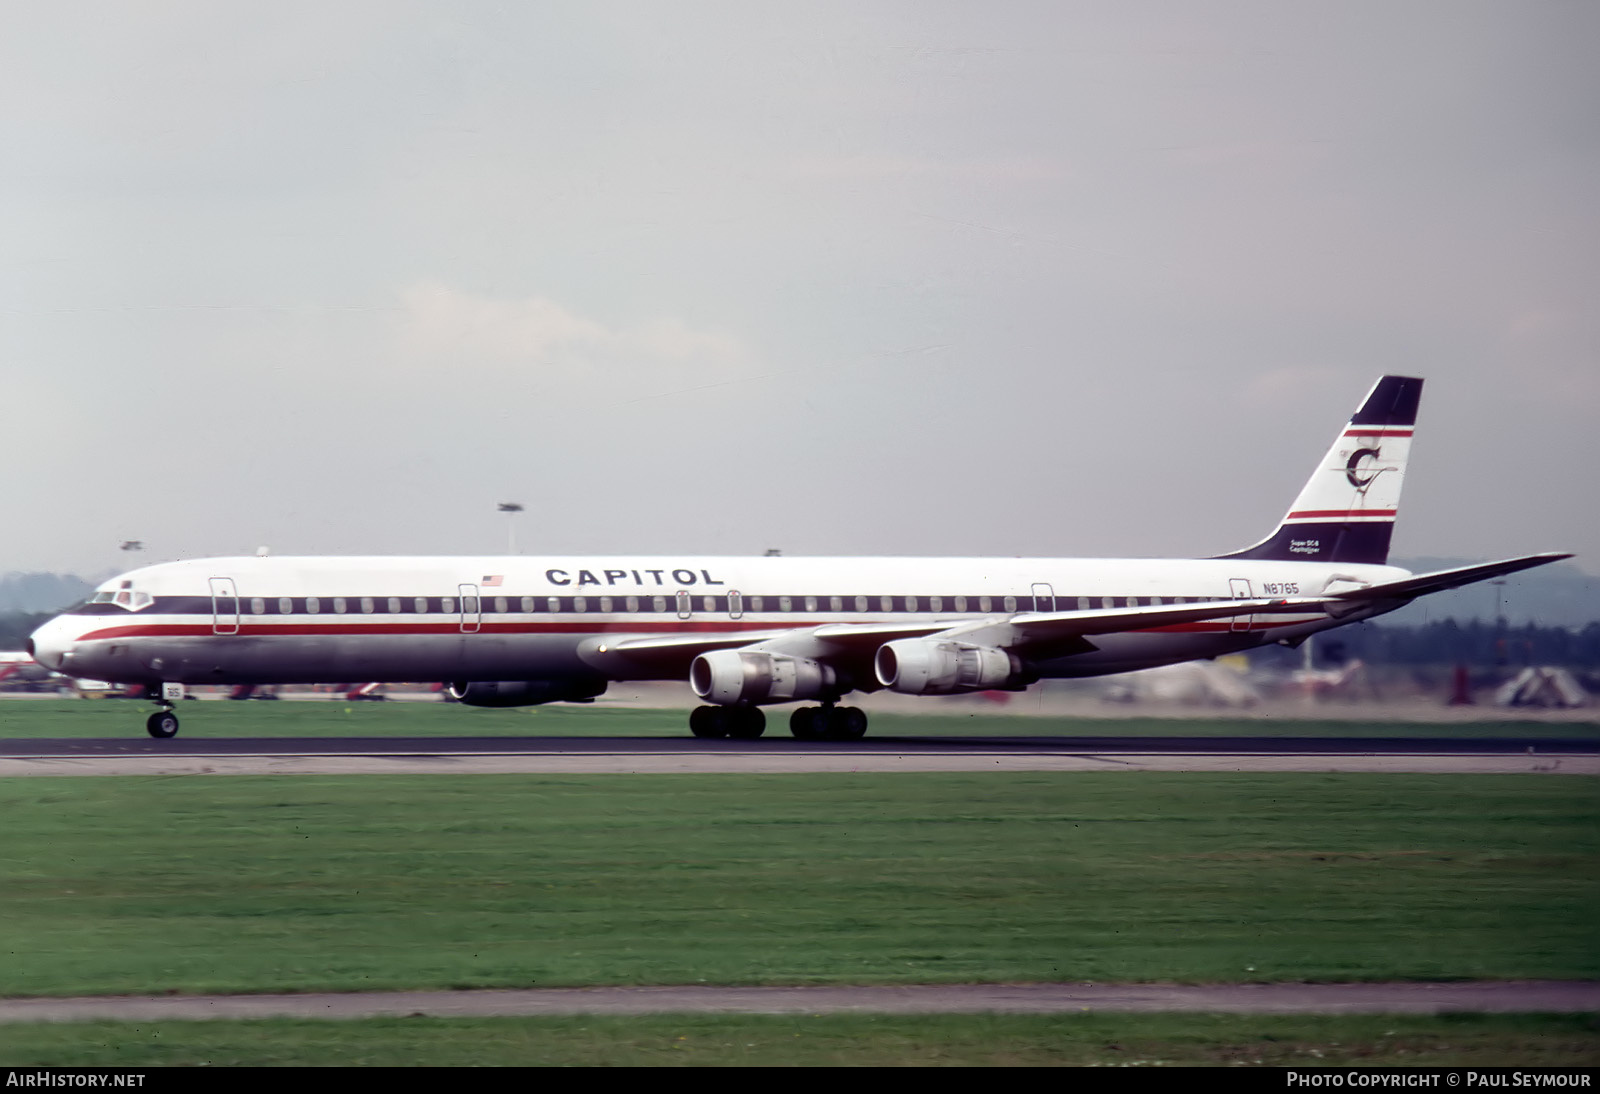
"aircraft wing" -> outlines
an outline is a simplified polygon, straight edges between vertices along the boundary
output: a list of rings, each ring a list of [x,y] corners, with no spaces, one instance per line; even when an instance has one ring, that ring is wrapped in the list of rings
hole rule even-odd
[[[684,671],[697,654],[723,649],[752,648],[811,657],[870,656],[880,644],[896,639],[935,636],[1057,655],[1095,649],[1085,636],[1146,629],[1248,614],[1317,610],[1319,603],[1278,599],[1239,599],[1179,605],[1001,615],[966,620],[836,624],[781,630],[625,637],[599,642],[585,651],[591,660],[651,667],[658,671]]]
[[[583,652],[585,659],[605,668],[627,665],[678,675],[687,673],[689,664],[700,654],[717,650],[750,647],[773,649],[793,648],[813,654],[822,643],[830,645],[863,643],[875,636],[870,648],[894,638],[926,635],[948,629],[948,621],[913,624],[836,624],[819,627],[624,637],[592,643]]]
[[[1565,553],[1547,553],[1441,571],[1319,597],[1219,600],[1198,603],[997,615],[970,620],[826,624],[814,627],[749,631],[713,631],[667,635],[646,635],[598,640],[584,651],[586,658],[611,670],[643,670],[664,676],[682,675],[698,654],[724,649],[749,648],[808,657],[867,658],[881,644],[898,639],[933,636],[1052,657],[1094,650],[1093,635],[1148,630],[1246,615],[1324,613],[1336,616],[1370,600],[1407,600],[1572,557]]]
[[[1439,571],[1359,589],[1333,594],[1328,599],[1336,601],[1362,601],[1378,599],[1408,599],[1450,589],[1573,557],[1571,553],[1544,553],[1523,557]]]

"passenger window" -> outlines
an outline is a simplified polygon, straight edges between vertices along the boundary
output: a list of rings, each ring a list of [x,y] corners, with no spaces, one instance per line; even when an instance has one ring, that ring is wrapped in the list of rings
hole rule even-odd
[[[306,597],[306,610],[308,614],[316,614],[320,613],[320,599],[317,597]]]
[[[508,608],[508,601],[506,597],[495,597],[494,605],[495,603],[494,612],[501,614],[507,613]]]
[[[560,600],[556,597],[549,597],[547,600],[547,608],[550,613],[560,613]]]
[[[1016,598],[1013,596],[1005,596],[1003,603],[1003,610],[1008,613],[1014,613],[1016,610]]]
[[[953,598],[954,610],[958,612],[965,612],[967,609],[967,598],[964,596],[957,596]]]
[[[760,613],[763,609],[764,601],[762,596],[753,596],[749,598],[749,610]]]
[[[426,598],[422,597],[414,598],[414,609],[417,614],[428,614],[428,602]]]
[[[599,598],[599,605],[598,610],[603,613],[608,613],[612,611],[613,605],[612,597],[607,596]]]
[[[814,596],[809,596],[805,598],[805,610],[808,612],[814,612],[817,610],[818,598]]]
[[[886,596],[882,596],[879,600],[879,610],[883,612],[893,612],[893,601],[892,597]]]
[[[1084,597],[1077,597],[1077,605],[1079,610],[1089,610],[1091,606],[1090,598]]]
[[[992,598],[989,596],[981,596],[979,599],[979,611],[986,613],[992,611]]]
[[[455,612],[456,608],[456,602],[454,597],[444,597],[440,599],[440,612],[446,614],[451,614]]]
[[[788,596],[781,596],[779,599],[779,606],[781,611],[787,612],[792,610],[792,598]]]
[[[625,610],[631,613],[639,611],[639,598],[636,596],[628,596],[625,600]]]
[[[387,611],[392,614],[398,614],[402,611],[400,598],[396,597],[391,597],[387,599]]]
[[[587,611],[587,598],[580,596],[573,599],[573,611],[581,613]]]
[[[341,597],[337,597],[333,599],[333,611],[338,614],[343,614],[346,610],[346,599]]]
[[[939,596],[931,596],[929,599],[929,610],[933,612],[938,612],[943,610],[943,598]]]
[[[251,598],[251,609],[253,614],[259,615],[266,613],[266,603],[264,598]]]
[[[843,606],[843,598],[838,596],[832,596],[829,601],[831,611],[837,612],[842,610]]]
[[[704,596],[702,602],[703,611],[711,613],[716,611],[716,598],[711,596]]]
[[[905,599],[905,610],[908,612],[915,612],[919,611],[918,600],[917,596],[907,596]]]
[[[656,612],[662,612],[666,611],[666,596],[658,594],[651,597],[652,610]]]
[[[292,614],[293,610],[293,598],[283,597],[278,599],[278,607],[280,614]]]
[[[375,610],[375,602],[373,598],[367,597],[362,597],[360,603],[362,614],[372,614]]]

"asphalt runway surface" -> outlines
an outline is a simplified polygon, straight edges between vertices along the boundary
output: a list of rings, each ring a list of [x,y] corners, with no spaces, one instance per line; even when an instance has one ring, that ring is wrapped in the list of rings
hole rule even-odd
[[[963,771],[1217,771],[1600,774],[1600,742],[1545,739],[1475,738],[1039,737],[880,737],[851,742],[807,742],[783,736],[746,741],[668,737],[236,738],[181,737],[165,740],[133,736],[107,739],[0,739],[0,775],[478,773],[753,773]]]
[[[675,1013],[814,1014],[826,1013],[965,1013],[1182,1012],[1291,1014],[1586,1013],[1600,1011],[1600,983],[1589,981],[1475,981],[1439,983],[1247,984],[1198,985],[1069,983],[946,985],[758,987],[688,986],[187,996],[136,996],[0,1000],[0,1023],[111,1020],[131,1021],[412,1016],[455,1017]]]

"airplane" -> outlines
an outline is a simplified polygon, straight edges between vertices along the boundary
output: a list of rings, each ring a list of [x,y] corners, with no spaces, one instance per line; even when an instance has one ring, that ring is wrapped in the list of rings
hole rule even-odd
[[[29,653],[18,651],[0,651],[0,691],[15,687],[25,691],[45,686],[53,674],[47,669],[37,664]]]
[[[59,672],[146,685],[160,700],[145,728],[158,739],[178,733],[173,705],[185,685],[442,681],[462,704],[493,707],[591,701],[615,681],[685,680],[703,703],[690,713],[689,728],[698,737],[756,738],[765,731],[764,705],[804,703],[789,716],[791,734],[802,739],[852,740],[866,733],[866,713],[838,703],[848,694],[883,689],[922,697],[1025,688],[1042,679],[1095,676],[1223,655],[1274,642],[1295,646],[1312,634],[1393,611],[1417,597],[1572,557],[1551,552],[1418,575],[1386,563],[1424,381],[1386,375],[1375,383],[1271,535],[1246,549],[1206,559],[673,557],[246,557],[185,560],[146,566],[103,583],[86,602],[42,625],[28,642],[35,660]]]

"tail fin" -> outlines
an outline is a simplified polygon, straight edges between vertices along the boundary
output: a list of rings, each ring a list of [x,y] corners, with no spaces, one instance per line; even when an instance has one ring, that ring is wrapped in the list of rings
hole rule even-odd
[[[1316,469],[1273,535],[1248,549],[1216,557],[1263,560],[1316,561],[1381,564],[1386,563],[1423,383],[1423,379],[1386,375],[1378,381]]]

